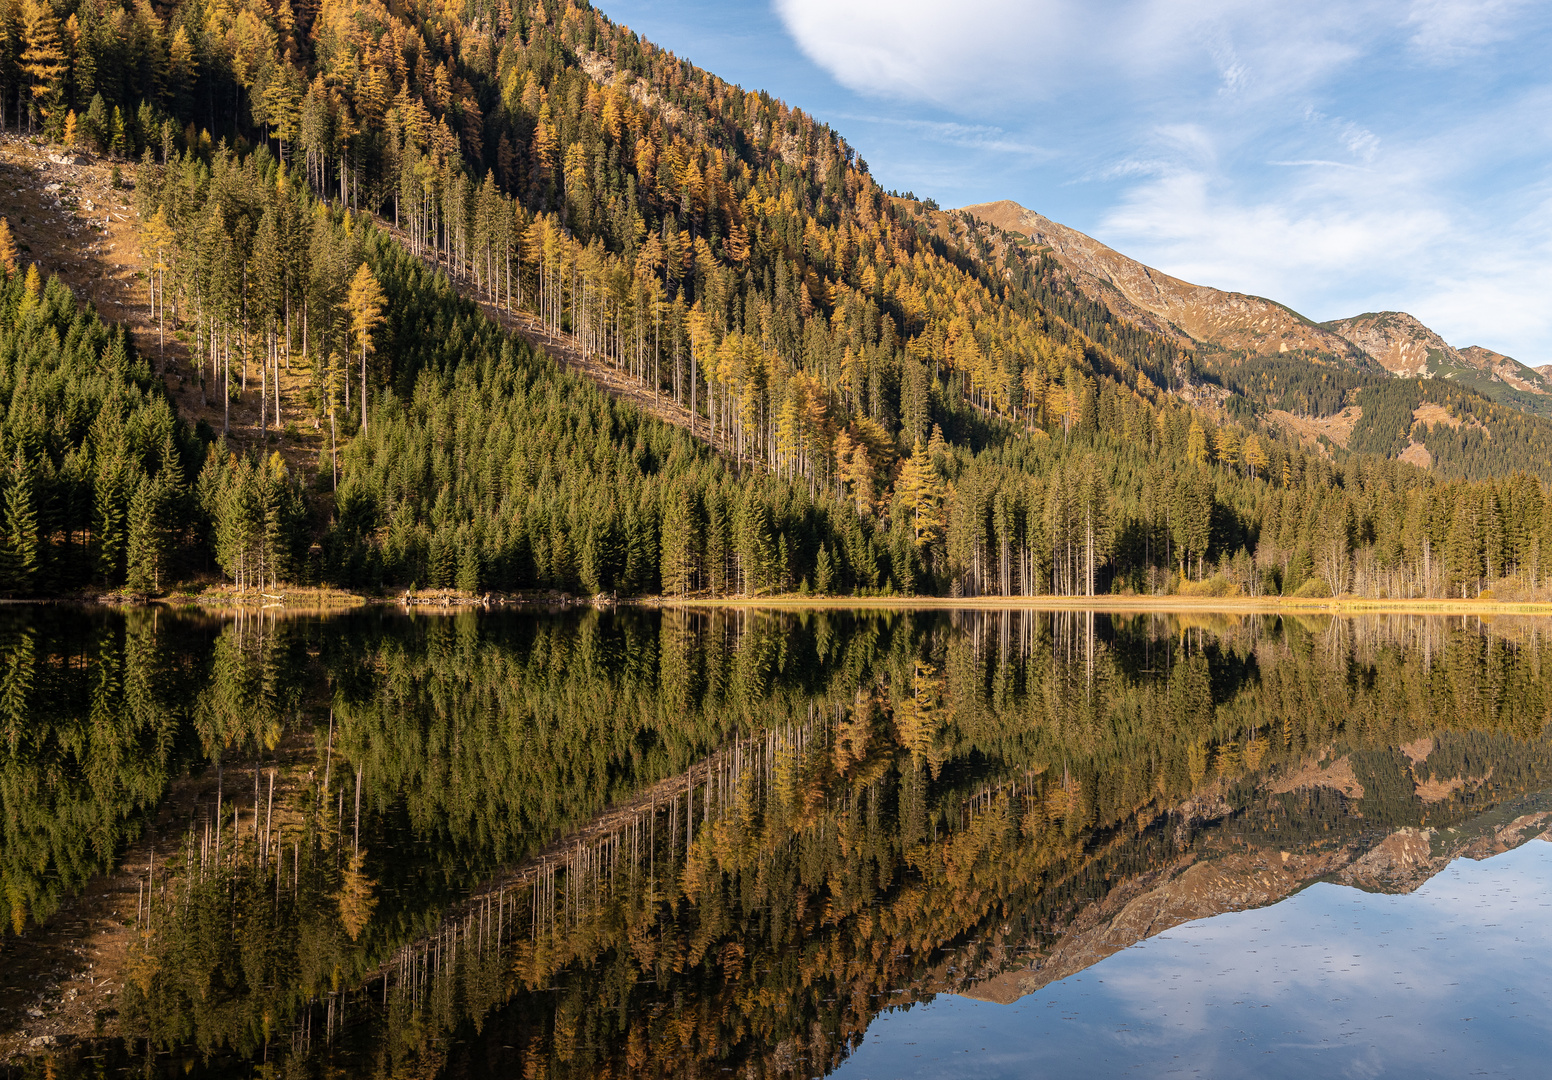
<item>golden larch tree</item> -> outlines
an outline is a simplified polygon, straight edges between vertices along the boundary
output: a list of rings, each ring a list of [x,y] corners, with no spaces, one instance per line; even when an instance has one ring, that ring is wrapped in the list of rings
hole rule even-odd
[[[32,81],[31,94],[46,122],[54,115],[62,89],[62,82],[68,68],[68,60],[60,38],[59,23],[50,4],[43,0],[24,0],[22,7],[23,36],[26,46],[22,54],[22,70]]]
[[[350,285],[347,298],[347,305],[351,322],[351,330],[357,341],[361,358],[361,430],[364,435],[367,430],[367,356],[376,351],[371,334],[384,321],[382,310],[386,301],[382,290],[367,264],[363,261]]]
[[[0,216],[0,265],[8,275],[17,271],[19,253],[7,218]]]

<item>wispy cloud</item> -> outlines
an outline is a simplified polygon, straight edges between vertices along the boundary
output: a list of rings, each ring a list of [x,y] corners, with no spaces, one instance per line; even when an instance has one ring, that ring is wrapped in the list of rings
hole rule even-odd
[[[1455,63],[1477,55],[1489,46],[1503,41],[1513,32],[1515,24],[1530,4],[1528,0],[1413,0],[1405,23],[1410,32],[1410,45],[1420,55],[1435,63]]]
[[[1059,153],[1051,147],[1019,139],[1002,128],[991,125],[929,120],[881,115],[865,115],[838,113],[831,116],[833,121],[879,125],[907,129],[938,142],[959,147],[1047,159],[1056,157]]]
[[[773,0],[773,9],[803,52],[844,86],[879,101],[883,114],[920,102],[915,114],[867,121],[920,138],[897,151],[918,190],[932,177],[976,200],[1012,196],[1054,215],[1050,194],[1063,193],[1068,222],[1172,274],[1226,288],[1263,293],[1323,319],[1381,306],[1408,309],[1458,344],[1480,342],[1535,363],[1552,359],[1552,251],[1552,209],[1539,191],[1552,171],[1552,78],[1543,61],[1552,45],[1552,5],[1508,0],[915,0]],[[966,154],[944,160],[933,144]]]

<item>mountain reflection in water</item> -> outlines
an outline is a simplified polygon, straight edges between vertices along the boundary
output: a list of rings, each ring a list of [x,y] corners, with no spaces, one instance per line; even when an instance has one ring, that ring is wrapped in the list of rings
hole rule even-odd
[[[1322,882],[1271,907],[1221,914],[1168,931],[1007,1006],[946,996],[923,1008],[881,1016],[837,1075],[854,1080],[960,1077],[1000,1078],[1150,1076],[1189,1071],[1217,1077],[1304,1078],[1316,1073],[1350,1077],[1405,1077],[1465,1075],[1542,1076],[1552,1035],[1552,968],[1545,962],[1552,942],[1552,845],[1537,842],[1479,862],[1463,858],[1410,894],[1371,893]]]
[[[878,1047],[918,1042],[962,1010],[1063,996],[1088,1024],[1110,1020],[1066,989],[1139,955],[1184,978],[1201,957],[1160,951],[1211,915],[1296,911],[1332,890],[1409,894],[1458,858],[1507,852],[1552,826],[1552,649],[1538,623],[1411,617],[1300,619],[1028,612],[790,613],[637,610],[409,617],[376,609],[330,618],[209,619],[38,608],[0,612],[3,837],[0,877],[11,918],[0,947],[0,1051],[4,1075],[712,1076],[818,1076],[841,1065],[860,1076]],[[1208,1026],[1169,1055],[1217,1057],[1230,1033]],[[1283,995],[1273,1028],[1300,1006]]]

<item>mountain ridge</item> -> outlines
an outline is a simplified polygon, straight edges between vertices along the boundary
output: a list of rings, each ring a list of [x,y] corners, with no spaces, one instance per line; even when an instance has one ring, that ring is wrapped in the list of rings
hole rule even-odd
[[[1150,267],[1068,226],[1057,223],[1010,200],[967,206],[961,210],[1009,233],[1022,233],[1037,247],[1046,248],[1087,294],[1109,305],[1116,315],[1136,322],[1181,340],[1256,355],[1272,355],[1296,351],[1330,354],[1360,366],[1367,366],[1368,356],[1354,343],[1274,300],[1246,293],[1230,292],[1191,283]]]
[[[1318,323],[1274,299],[1187,282],[1142,263],[1077,230],[1054,221],[1009,199],[967,206],[960,210],[1006,232],[1022,234],[1035,246],[1048,250],[1085,292],[1109,307],[1115,315],[1177,340],[1260,357],[1299,351],[1327,354],[1361,369],[1382,369],[1397,377],[1456,378],[1493,397],[1504,398],[1507,390],[1536,395],[1552,395],[1550,375],[1481,345],[1456,348],[1410,313],[1395,311],[1370,312]]]

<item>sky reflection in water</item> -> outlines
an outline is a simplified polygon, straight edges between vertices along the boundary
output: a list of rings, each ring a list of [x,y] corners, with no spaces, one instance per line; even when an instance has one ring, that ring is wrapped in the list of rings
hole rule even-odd
[[[1268,908],[1224,914],[1178,926],[1008,1006],[940,995],[932,1004],[878,1017],[855,1055],[835,1075],[852,1080],[893,1077],[1184,1076],[1221,1077],[1546,1076],[1552,1040],[1552,967],[1547,961],[1552,930],[1552,844],[1536,841],[1482,862],[1459,859],[1411,895],[1374,894],[1323,882]]]

